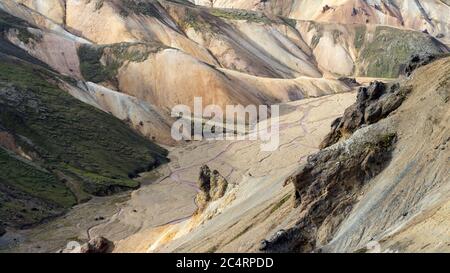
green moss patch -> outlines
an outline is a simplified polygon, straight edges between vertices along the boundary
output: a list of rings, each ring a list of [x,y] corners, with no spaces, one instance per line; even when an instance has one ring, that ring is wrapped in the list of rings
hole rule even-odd
[[[19,40],[26,44],[33,40],[39,40],[39,37],[31,33],[27,28],[32,26],[25,21],[19,18],[13,16],[1,10],[0,11],[0,34],[3,34],[11,29],[13,29],[17,30],[17,36]]]
[[[294,19],[289,18],[285,17],[279,17],[285,24],[295,29],[297,25],[297,21]]]
[[[102,46],[90,45],[81,45],[78,50],[78,54],[80,61],[80,68],[83,76],[86,80],[97,83],[101,82],[114,80],[118,72],[119,68],[123,66],[127,62],[142,62],[146,60],[151,53],[155,53],[167,47],[158,43],[119,43],[115,44]]]
[[[132,0],[122,0],[122,9],[120,12],[121,15],[126,17],[132,14],[146,16],[153,17],[157,18],[161,20],[163,19],[157,7],[158,4],[155,0],[154,3],[152,1]]]
[[[62,184],[57,180],[53,174],[45,170],[36,167],[28,163],[24,160],[21,160],[14,157],[2,148],[0,148],[0,178],[2,182],[32,196],[57,204],[62,207],[70,207],[76,203],[73,194]]]
[[[0,197],[0,217],[3,222],[16,226],[28,225],[58,214],[64,210],[76,204],[76,199],[70,190],[57,180],[53,174],[15,157],[0,147],[0,186],[1,190]]]
[[[271,23],[271,21],[268,17],[261,13],[251,11],[247,10],[231,9],[219,9],[215,8],[209,10],[211,14],[217,17],[218,17],[231,20],[244,20],[248,22],[258,23],[269,24]]]
[[[361,48],[363,45],[365,40],[366,30],[366,26],[357,26],[355,29],[354,45],[357,50],[361,49]]]
[[[185,31],[190,28],[194,29],[197,32],[205,34],[206,33],[212,34],[216,33],[220,33],[220,29],[212,19],[204,18],[209,16],[214,18],[206,13],[199,9],[194,9],[188,8],[181,17],[179,22],[180,28]]]
[[[398,76],[400,72],[401,65],[407,63],[412,55],[436,54],[443,53],[443,47],[434,39],[428,35],[423,33],[382,26],[377,26],[372,42],[366,42],[363,47],[359,42],[354,43],[356,46],[362,47],[358,61],[361,65],[357,76],[379,77],[386,78],[394,78]],[[355,39],[361,40],[362,34],[361,30]]]

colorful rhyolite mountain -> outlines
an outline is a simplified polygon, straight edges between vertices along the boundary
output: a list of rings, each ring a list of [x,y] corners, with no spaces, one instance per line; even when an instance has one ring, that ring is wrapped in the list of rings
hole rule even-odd
[[[0,251],[60,251],[68,241],[93,242],[84,248],[90,250],[99,242],[111,241],[116,252],[212,252],[249,251],[344,252],[381,250],[422,252],[449,251],[450,180],[448,170],[450,154],[449,91],[450,2],[445,0],[143,0],[1,0],[0,6]],[[195,97],[202,97],[204,105],[281,105],[280,148],[273,152],[260,151],[260,141],[175,142],[171,136],[171,107],[180,104],[192,105]]]

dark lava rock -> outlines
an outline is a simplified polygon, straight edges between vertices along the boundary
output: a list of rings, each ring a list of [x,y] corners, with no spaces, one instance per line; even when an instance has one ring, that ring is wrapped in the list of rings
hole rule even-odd
[[[205,192],[209,192],[210,188],[210,180],[211,172],[210,168],[206,165],[203,165],[200,169],[198,184],[200,190]]]
[[[322,13],[324,13],[331,9],[332,8],[328,5],[324,5],[326,6],[323,6]]]
[[[363,186],[384,169],[389,163],[396,138],[396,134],[387,128],[379,126],[365,128],[349,140],[328,148],[308,157],[307,162],[299,168],[299,172],[288,179],[295,186],[295,201],[294,206],[298,212],[299,218],[293,228],[279,231],[269,239],[261,242],[260,250],[268,252],[310,252],[317,251],[321,245],[328,243],[337,228],[352,209]]]
[[[216,200],[224,196],[225,193],[228,186],[227,180],[216,170],[211,171],[207,165],[203,165],[200,169],[199,178],[197,183],[200,190],[196,197],[196,202],[198,209],[198,213],[204,210],[209,202]]]
[[[425,66],[440,57],[437,55],[433,55],[427,54],[429,55],[416,55],[412,56],[412,57],[407,64],[403,66],[401,73],[401,74],[406,76],[409,77],[412,73],[413,71],[422,66]]]
[[[360,83],[357,82],[355,78],[344,77],[340,77],[338,80],[342,82],[348,86],[351,87],[355,87],[360,86]]]
[[[325,138],[320,145],[321,149],[328,147],[352,135],[354,131],[366,125],[372,124],[386,117],[400,106],[407,96],[411,89],[407,87],[402,87],[397,83],[386,84],[379,81],[374,81],[367,87],[361,87],[358,92],[356,103],[346,109],[343,116],[333,121],[331,127],[331,131]]]
[[[262,240],[260,244],[259,250],[261,251],[265,251],[272,248],[273,247],[270,243],[275,242],[279,243],[281,241],[289,241],[290,239],[290,237],[288,233],[283,229],[282,229],[273,234],[269,240]]]

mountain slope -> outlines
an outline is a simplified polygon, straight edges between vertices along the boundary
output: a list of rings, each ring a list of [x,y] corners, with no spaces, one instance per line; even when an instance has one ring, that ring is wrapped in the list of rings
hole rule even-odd
[[[281,0],[261,1],[257,0],[253,1],[241,0],[213,0],[213,6],[217,8],[226,8],[260,10],[272,14],[279,15],[298,20],[312,20],[321,22],[325,22],[347,24],[379,24],[418,30],[419,31],[426,31],[442,40],[448,45],[450,42],[450,20],[447,15],[450,11],[450,7],[449,3],[445,1],[427,0],[412,0],[408,1],[398,0],[326,0]],[[211,1],[207,0],[191,0],[200,5],[210,6]]]
[[[59,88],[58,84],[63,79],[52,72],[40,67],[1,55],[0,74],[0,104],[2,111],[0,115],[0,123],[2,130],[2,170],[1,174],[2,186],[7,187],[7,193],[18,192],[11,196],[3,195],[2,202],[2,221],[11,226],[22,226],[34,223],[47,217],[56,215],[54,209],[47,211],[46,203],[50,207],[66,208],[75,202],[85,200],[86,194],[103,195],[126,189],[136,188],[139,184],[131,179],[139,172],[153,168],[166,161],[165,157],[166,151],[133,132],[123,123],[107,114],[80,102]],[[27,168],[31,171],[20,174],[22,168]],[[11,206],[24,209],[11,210]],[[19,183],[20,179],[24,179],[23,186]]]
[[[448,209],[449,190],[448,153],[449,130],[448,115],[450,57],[445,57],[415,71],[411,78],[384,85],[379,83],[360,91],[356,103],[348,108],[342,120],[346,124],[357,123],[360,102],[368,103],[363,113],[370,114],[369,123],[362,122],[354,131],[348,131],[339,142],[315,153],[315,139],[324,137],[326,129],[323,125],[331,121],[330,103],[345,108],[355,97],[343,98],[349,94],[337,95],[289,104],[291,108],[299,107],[281,119],[282,124],[298,124],[298,119],[305,121],[304,126],[281,126],[281,151],[266,155],[258,153],[257,143],[238,142],[224,145],[230,147],[217,157],[209,161],[203,157],[194,159],[197,172],[205,160],[208,165],[219,170],[228,180],[228,189],[223,198],[210,202],[202,213],[195,214],[188,220],[142,230],[134,235],[117,241],[117,252],[247,252],[251,251],[298,252],[370,252],[368,245],[379,243],[381,248],[374,251],[449,251],[448,218],[445,214]],[[232,162],[246,161],[249,169],[233,165],[232,175],[228,175],[227,157],[232,158]],[[180,152],[177,156],[180,163],[189,158],[190,165],[195,153],[186,155]],[[184,179],[193,179],[198,173],[190,169],[183,171]],[[205,144],[200,147],[202,154],[209,154],[216,149]],[[293,153],[283,153],[283,149],[296,149],[297,145],[303,147]],[[377,113],[376,106],[386,109],[386,116]],[[278,168],[267,168],[276,162]]]
[[[288,180],[295,185],[297,223],[291,228],[276,234],[262,246],[262,250],[271,251],[297,251],[304,252],[315,251],[338,252],[367,251],[366,245],[377,241],[385,251],[389,247],[391,251],[421,251],[425,249],[447,251],[450,243],[448,236],[442,236],[441,231],[448,230],[448,219],[442,216],[436,221],[431,211],[447,211],[450,189],[448,168],[449,156],[448,144],[450,135],[449,121],[449,84],[450,58],[446,57],[416,71],[411,79],[385,89],[379,84],[375,84],[368,89],[360,89],[357,103],[346,111],[345,116],[333,123],[333,128],[340,128],[342,123],[344,127],[353,128],[350,124],[358,124],[360,117],[357,113],[362,109],[364,117],[361,125],[356,126],[356,131],[340,130],[341,141],[328,147],[332,142],[323,146],[327,147],[309,158],[306,164],[300,167],[299,171]],[[392,112],[385,115],[377,112],[377,108],[391,108]],[[394,101],[401,96],[407,96],[403,103]],[[420,233],[430,236],[427,241],[423,237]],[[368,102],[367,109],[362,105]]]
[[[0,241],[0,248],[15,251],[57,251],[69,240],[89,241],[96,236],[104,236],[116,243],[116,252],[131,251],[163,252],[167,251],[216,252],[239,251],[366,252],[368,243],[381,243],[382,248],[404,251],[447,251],[449,243],[444,235],[448,233],[448,134],[449,8],[448,1],[434,0],[279,0],[263,1],[223,0],[209,1],[165,0],[2,0],[0,7],[0,235],[6,234]],[[272,153],[260,151],[261,141],[174,141],[171,136],[171,107],[181,104],[192,106],[195,97],[202,97],[204,105],[281,105],[280,148]],[[197,184],[199,169],[208,169],[228,187],[224,196],[199,205],[198,187],[205,188],[204,179]],[[169,145],[170,153],[153,142]],[[172,162],[153,170],[168,159]],[[134,192],[111,195],[129,189]],[[368,87],[356,88],[373,81]]]

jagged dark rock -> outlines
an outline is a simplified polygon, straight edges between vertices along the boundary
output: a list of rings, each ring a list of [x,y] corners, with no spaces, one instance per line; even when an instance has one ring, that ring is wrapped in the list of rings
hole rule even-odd
[[[209,192],[210,188],[210,182],[211,172],[210,168],[206,165],[203,165],[200,169],[200,171],[198,183],[199,189],[204,192]]]
[[[331,9],[332,8],[328,5],[324,5],[326,6],[323,6],[322,11],[322,13],[324,13]]]
[[[105,238],[100,236],[92,239],[86,244],[82,246],[80,252],[83,253],[107,253],[112,251],[114,247],[114,243]]]
[[[355,78],[344,77],[340,77],[338,80],[342,82],[348,86],[351,87],[355,87],[360,86],[360,83],[357,82]]]
[[[211,171],[207,165],[203,165],[200,169],[198,184],[200,191],[196,197],[196,202],[199,212],[203,211],[206,207],[209,202],[216,200],[224,196],[225,193],[228,186],[227,180],[216,170]]]
[[[356,103],[345,110],[344,116],[337,119],[331,124],[331,131],[325,138],[320,145],[322,149],[330,146],[336,143],[342,139],[348,138],[352,133],[363,126],[372,124],[387,116],[401,105],[410,89],[407,87],[402,87],[397,83],[386,84],[379,81],[375,81],[370,84],[369,87],[361,87],[358,92]]]
[[[261,251],[265,251],[269,249],[273,248],[272,242],[276,242],[278,243],[283,242],[287,242],[290,238],[290,237],[287,232],[283,229],[277,231],[270,239],[261,241],[259,250]]]
[[[388,129],[371,126],[362,129],[349,140],[323,150],[309,157],[306,164],[302,166],[297,174],[288,179],[295,185],[295,206],[299,210],[300,218],[294,227],[290,229],[279,231],[268,240],[262,241],[260,251],[277,252],[307,252],[316,251],[324,244],[328,242],[338,226],[352,208],[361,189],[367,181],[382,171],[387,165],[390,159],[394,144],[396,140],[396,133]]]
[[[436,55],[432,55],[428,54],[429,55],[414,55],[409,61],[402,69],[401,74],[407,76],[407,77],[411,76],[412,72],[418,68],[422,66],[424,66],[432,62],[438,58],[440,56]]]
[[[212,173],[210,181],[210,196],[212,200],[216,200],[224,196],[225,193],[227,188],[228,184],[225,178],[216,170],[215,169]]]

